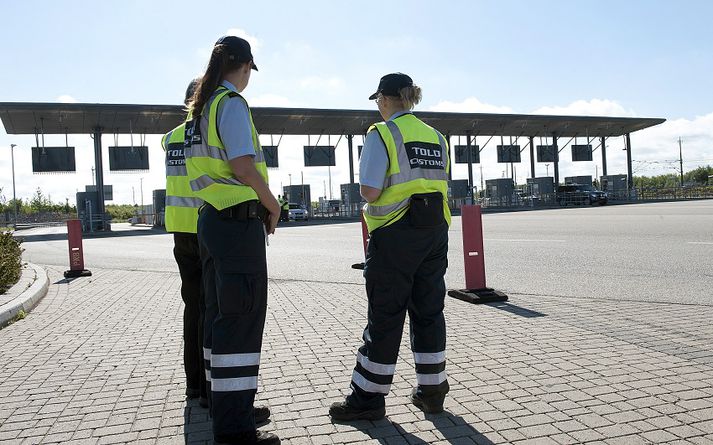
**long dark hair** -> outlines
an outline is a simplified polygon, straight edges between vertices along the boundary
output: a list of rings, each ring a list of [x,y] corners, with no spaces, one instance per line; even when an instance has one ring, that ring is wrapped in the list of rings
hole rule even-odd
[[[225,74],[236,69],[243,64],[230,59],[226,45],[218,44],[214,46],[205,74],[199,81],[192,98],[188,102],[188,109],[194,117],[201,113],[203,108],[219,85]]]

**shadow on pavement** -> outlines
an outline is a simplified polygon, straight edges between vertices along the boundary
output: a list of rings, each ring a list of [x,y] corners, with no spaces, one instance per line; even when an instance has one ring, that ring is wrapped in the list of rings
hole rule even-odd
[[[438,440],[445,440],[453,444],[462,444],[465,437],[480,445],[493,445],[494,443],[483,434],[470,425],[460,416],[445,411],[438,414],[426,414],[426,420],[432,423],[434,427],[444,438]],[[333,422],[338,423],[348,424],[370,436],[373,440],[378,440],[380,444],[387,445],[394,443],[394,439],[397,434],[404,439],[410,444],[425,444],[430,443],[411,433],[407,432],[397,423],[392,421],[388,417],[377,421]],[[389,434],[392,430],[395,434]]]
[[[467,438],[480,445],[491,445],[495,444],[482,433],[471,426],[461,417],[447,411],[437,414],[426,414],[426,421],[431,422],[436,430],[442,435],[443,439],[453,444],[463,444],[463,439]],[[396,436],[403,438],[408,444],[426,444],[430,443],[414,434],[407,432],[397,423],[390,420],[388,416],[382,419],[374,421],[362,420],[347,422],[332,421],[332,423],[351,426],[364,433],[381,444],[388,445],[395,443]]]
[[[106,238],[138,236],[157,235],[167,235],[168,233],[162,228],[158,229],[148,228],[150,229],[141,228],[143,229],[129,230],[125,230],[105,232],[83,233],[82,236],[83,239]],[[26,235],[15,235],[25,243],[31,242],[67,240],[67,233],[54,233],[50,234]]]
[[[510,313],[527,318],[531,318],[542,317],[546,316],[546,314],[532,310],[527,309],[510,303],[503,302],[499,303],[487,303],[487,305]]]
[[[208,415],[208,409],[200,407],[197,399],[186,400],[186,405],[184,409],[184,443],[187,445],[202,445],[208,443],[213,443],[212,424]]]

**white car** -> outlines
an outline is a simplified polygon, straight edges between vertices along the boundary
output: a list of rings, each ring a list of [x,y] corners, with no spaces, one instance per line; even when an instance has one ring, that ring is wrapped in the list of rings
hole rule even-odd
[[[298,221],[300,220],[305,221],[309,219],[308,211],[299,204],[289,203],[288,218],[290,220]]]

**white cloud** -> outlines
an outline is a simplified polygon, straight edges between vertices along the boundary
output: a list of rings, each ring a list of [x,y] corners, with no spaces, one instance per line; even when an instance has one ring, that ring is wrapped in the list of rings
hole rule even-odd
[[[61,95],[56,98],[56,101],[62,103],[78,103],[77,99],[69,95],[64,94],[66,95]]]
[[[264,94],[258,96],[249,98],[249,102],[250,106],[265,107],[295,107],[296,105],[289,99],[283,96],[278,95],[274,94]]]
[[[532,112],[532,114],[559,115],[592,116],[617,116],[628,117],[637,116],[633,110],[627,110],[618,102],[606,99],[595,99],[588,100],[578,100],[565,106],[544,106],[539,108]]]
[[[262,41],[241,28],[230,28],[222,35],[231,35],[243,38],[250,43],[252,53],[254,54],[259,53],[260,49],[262,46]],[[196,51],[196,54],[200,60],[204,60],[206,64],[210,58],[213,48],[213,42],[208,46],[199,47]],[[222,36],[215,36],[216,40]]]
[[[513,113],[513,110],[507,106],[501,106],[484,103],[474,97],[470,97],[460,102],[442,101],[429,108],[430,111],[447,112],[462,112],[485,113]]]
[[[692,170],[699,166],[713,165],[713,112],[703,116],[699,116],[694,119],[677,119],[666,122],[653,128],[632,134],[632,156],[634,160],[634,174],[649,176],[668,173],[675,173],[680,167],[678,137],[682,139],[682,154],[684,166],[684,171]]]
[[[248,41],[251,47],[253,54],[258,53],[263,43],[257,37],[250,34],[246,31],[242,29],[238,28],[231,28],[226,31],[225,35],[231,35],[239,37],[244,39]]]
[[[345,83],[343,79],[339,77],[328,77],[311,76],[300,79],[299,84],[300,88],[306,90],[315,90],[332,94],[338,93],[344,89]]]

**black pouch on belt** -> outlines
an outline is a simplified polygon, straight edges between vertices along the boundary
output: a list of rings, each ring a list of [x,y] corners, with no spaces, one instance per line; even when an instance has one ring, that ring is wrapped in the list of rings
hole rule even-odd
[[[410,205],[409,214],[411,225],[417,228],[431,228],[439,226],[444,222],[443,199],[443,195],[439,192],[433,192],[431,193],[415,194],[410,197]]]

